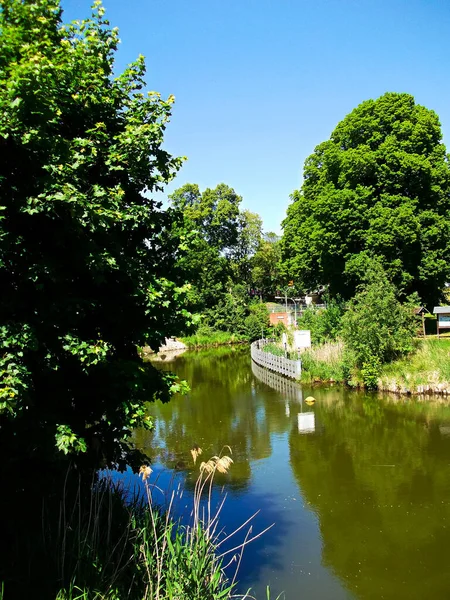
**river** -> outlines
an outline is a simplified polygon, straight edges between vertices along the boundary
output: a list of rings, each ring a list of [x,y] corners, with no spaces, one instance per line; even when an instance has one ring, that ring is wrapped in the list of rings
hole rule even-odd
[[[189,383],[192,391],[185,397],[176,397],[169,403],[148,405],[157,422],[154,432],[136,432],[136,444],[150,455],[159,488],[185,486],[187,500],[198,472],[189,451],[195,443],[203,449],[202,461],[230,445],[234,462],[228,475],[220,476],[215,490],[218,496],[222,486],[227,496],[221,516],[221,524],[229,533],[259,509],[253,521],[252,535],[274,523],[272,528],[246,548],[239,571],[239,592],[251,588],[258,599],[266,598],[265,587],[270,584],[273,599],[282,591],[287,599],[323,600],[358,599],[414,600],[450,598],[450,405],[441,399],[423,401],[350,391],[337,387],[301,387],[253,366],[247,348],[229,348],[187,353],[162,364],[162,368],[172,370]],[[317,399],[313,406],[307,406],[303,400],[311,394]]]

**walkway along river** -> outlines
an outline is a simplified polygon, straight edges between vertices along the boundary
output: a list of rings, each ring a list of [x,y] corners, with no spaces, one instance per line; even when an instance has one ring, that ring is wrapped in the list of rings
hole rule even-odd
[[[270,584],[274,597],[283,590],[287,600],[305,599],[336,600],[345,598],[403,600],[443,599],[450,597],[450,570],[448,566],[450,542],[450,405],[440,398],[425,402],[359,393],[331,387],[314,387],[315,405],[307,408],[301,400],[313,392],[271,372],[270,377],[251,361],[248,349],[227,348],[195,353],[187,353],[162,367],[173,370],[188,381],[192,390],[188,397],[177,397],[167,404],[148,405],[157,422],[155,433],[136,432],[137,444],[148,451],[160,476],[158,486],[169,485],[171,479],[183,482],[188,496],[196,475],[189,451],[194,443],[204,448],[203,458],[216,453],[227,443],[232,447],[234,462],[229,475],[220,480],[228,494],[223,513],[223,525],[229,532],[260,508],[254,524],[254,532],[274,523],[274,527],[246,549],[240,574],[240,591],[252,586],[258,599],[265,598],[265,585]]]

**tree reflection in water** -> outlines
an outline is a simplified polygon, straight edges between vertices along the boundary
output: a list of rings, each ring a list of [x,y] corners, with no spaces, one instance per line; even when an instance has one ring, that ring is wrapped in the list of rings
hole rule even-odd
[[[340,392],[325,395],[315,404],[316,419],[321,425],[320,433],[302,437],[293,428],[289,441],[292,470],[306,500],[318,515],[323,542],[323,560],[357,597],[379,599],[445,598],[450,596],[450,572],[448,568],[448,550],[450,542],[450,408],[445,404],[386,399]]]
[[[245,581],[253,586],[260,575],[265,586],[268,577],[277,576],[279,591],[286,590],[286,598],[297,598],[302,589],[308,597],[321,598],[401,599],[450,598],[450,572],[447,567],[447,549],[450,545],[450,407],[444,402],[421,402],[361,394],[336,388],[304,389],[280,377],[271,378],[253,367],[246,347],[185,354],[172,363],[163,363],[162,368],[173,369],[192,386],[188,397],[177,397],[167,404],[149,404],[149,412],[155,416],[157,426],[154,433],[136,432],[136,442],[169,472],[178,472],[189,490],[196,478],[199,467],[193,468],[190,450],[195,443],[203,449],[202,459],[208,458],[226,445],[232,446],[234,463],[229,473],[220,480],[232,494],[227,503],[225,525],[228,531],[261,507],[259,530],[275,521],[277,526],[247,552],[244,568]],[[312,394],[318,399],[313,407],[306,407],[302,398]]]

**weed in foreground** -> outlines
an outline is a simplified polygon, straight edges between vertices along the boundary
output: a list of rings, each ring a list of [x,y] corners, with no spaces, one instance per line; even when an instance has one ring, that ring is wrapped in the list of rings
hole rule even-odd
[[[257,512],[233,532],[225,536],[220,527],[220,515],[226,499],[224,494],[217,508],[213,506],[213,486],[216,473],[227,473],[233,463],[230,448],[226,447],[230,454],[221,453],[200,464],[198,477],[194,487],[190,517],[187,526],[175,517],[175,506],[184,493],[179,487],[171,492],[164,511],[154,501],[153,495],[159,490],[157,478],[153,482],[151,466],[141,466],[140,475],[144,483],[145,494],[130,494],[119,485],[106,478],[93,486],[88,505],[81,506],[78,497],[70,508],[67,501],[62,506],[57,544],[59,578],[63,585],[56,600],[125,600],[220,600],[230,598],[252,598],[249,593],[239,596],[234,594],[239,569],[245,547],[268,529],[254,535],[251,523]],[[191,451],[194,465],[203,451],[197,445]],[[234,545],[232,541],[237,532],[246,530],[244,540]],[[224,571],[235,563],[234,574],[228,578]]]

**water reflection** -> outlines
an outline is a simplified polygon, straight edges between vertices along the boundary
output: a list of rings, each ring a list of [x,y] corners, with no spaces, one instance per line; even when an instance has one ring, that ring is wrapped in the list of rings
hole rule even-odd
[[[196,476],[188,451],[194,443],[202,446],[206,458],[226,445],[232,446],[235,463],[229,474],[221,480],[230,493],[224,513],[224,525],[229,531],[260,507],[260,529],[274,521],[276,527],[248,549],[241,574],[243,588],[252,584],[261,598],[266,584],[271,583],[275,593],[285,590],[287,599],[306,598],[417,599],[450,597],[450,574],[446,565],[450,534],[450,409],[447,403],[406,401],[340,390],[332,387],[315,389],[316,404],[310,408],[302,400],[313,392],[252,364],[246,348],[184,354],[168,366],[189,382],[192,390],[187,398],[176,398],[167,405],[149,405],[150,412],[156,416],[157,426],[155,433],[136,432],[137,443],[148,450],[156,464],[175,471],[191,486]]]
[[[292,431],[289,440],[292,470],[306,500],[318,516],[323,543],[323,560],[358,598],[445,598],[450,596],[450,573],[447,566],[450,535],[450,438],[440,432],[450,421],[449,406],[374,398],[342,393],[323,396],[317,404],[316,414],[323,427],[320,435],[300,436]]]

